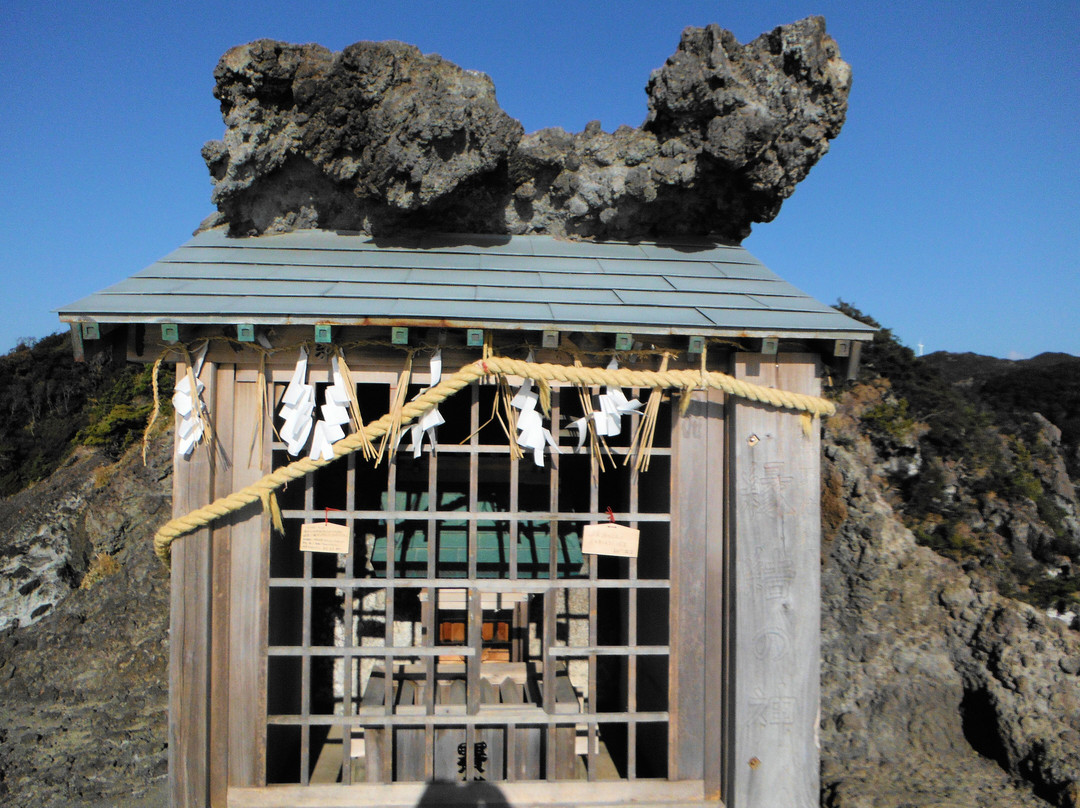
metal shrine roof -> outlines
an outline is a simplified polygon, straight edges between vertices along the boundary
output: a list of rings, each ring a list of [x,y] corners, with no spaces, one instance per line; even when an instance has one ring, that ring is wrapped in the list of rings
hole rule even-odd
[[[59,309],[60,319],[71,322],[124,323],[260,324],[415,325],[737,336],[763,335],[812,338],[869,339],[874,330],[807,296],[781,279],[740,246],[685,243],[598,243],[565,240],[549,236],[449,235],[428,234],[390,239],[314,230],[232,239],[219,230],[200,233],[170,254],[126,280]]]

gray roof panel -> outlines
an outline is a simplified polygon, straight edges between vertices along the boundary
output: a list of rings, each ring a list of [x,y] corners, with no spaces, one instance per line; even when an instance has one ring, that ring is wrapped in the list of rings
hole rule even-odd
[[[580,242],[546,236],[451,235],[428,234],[390,239],[326,231],[306,231],[247,238],[230,238],[220,231],[207,231],[125,281],[60,309],[61,318],[72,321],[229,323],[236,322],[439,322],[497,327],[539,327],[635,331],[639,333],[782,333],[868,338],[873,330],[812,299],[778,277],[741,247],[723,245]]]
[[[411,268],[417,265],[416,253],[403,251],[290,249],[266,248],[247,250],[219,247],[199,247],[190,250],[174,252],[158,263],[189,262],[201,264],[230,264],[293,267],[299,266],[322,267],[346,267],[355,269],[359,264],[366,267]],[[433,269],[443,268],[451,270],[480,268],[480,256],[472,253],[459,254],[440,252],[428,255],[424,265]]]
[[[711,326],[711,321],[695,309],[684,307],[650,306],[617,306],[589,305],[573,302],[553,302],[549,305],[556,321],[571,323],[601,323],[614,326],[656,326],[686,328]],[[668,330],[661,327],[661,332]]]

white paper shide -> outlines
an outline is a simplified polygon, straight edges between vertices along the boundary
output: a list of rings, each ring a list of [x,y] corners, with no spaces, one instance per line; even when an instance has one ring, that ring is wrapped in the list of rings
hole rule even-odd
[[[178,456],[188,458],[201,440],[204,434],[203,416],[207,411],[201,397],[206,387],[199,379],[208,346],[204,346],[197,354],[190,373],[185,373],[176,383],[172,400],[173,407],[180,419],[177,438],[176,451]],[[192,389],[191,378],[194,378],[195,390]]]
[[[436,427],[445,423],[445,420],[435,405],[418,418],[409,428],[409,432],[411,440],[411,450],[414,458],[420,457],[421,451],[425,435],[433,452],[437,451]],[[429,370],[430,380],[428,389],[434,387],[441,381],[442,369],[441,349],[436,349],[429,363]],[[405,435],[402,431],[399,440]]]
[[[297,456],[302,452],[312,429],[312,416],[315,405],[315,386],[306,382],[308,358],[307,350],[301,346],[293,375],[282,399],[279,415],[284,421],[279,433],[290,455]]]
[[[598,407],[590,414],[598,437],[614,437],[622,432],[622,416],[631,414],[639,410],[644,405],[638,399],[628,400],[620,388],[606,385],[604,393],[597,396]],[[583,417],[570,423],[569,426],[576,429],[578,433],[577,449],[582,449],[587,435],[589,417]],[[618,362],[614,357],[607,366],[607,370],[618,370]]]
[[[537,409],[539,394],[533,390],[533,380],[527,378],[511,401],[511,406],[519,411],[517,418],[518,435],[516,439],[517,444],[523,448],[532,450],[534,462],[539,467],[544,467],[544,448],[549,445],[557,454],[561,451],[550,430],[544,427],[541,413]]]

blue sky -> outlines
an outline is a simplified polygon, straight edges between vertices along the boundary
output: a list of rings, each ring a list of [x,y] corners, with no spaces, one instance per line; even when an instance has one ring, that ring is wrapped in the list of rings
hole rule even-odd
[[[745,245],[780,275],[824,302],[847,299],[889,327],[909,346],[1019,358],[1049,351],[1080,352],[1080,2],[1050,2],[644,2],[596,3],[432,2],[87,3],[8,0],[0,6],[0,47],[5,55],[5,106],[0,120],[0,273],[7,300],[0,326],[0,352],[24,337],[41,337],[61,327],[53,309],[129,276],[184,242],[212,208],[200,146],[225,131],[212,92],[214,64],[228,47],[262,37],[341,48],[357,40],[401,39],[493,77],[501,105],[530,131],[549,125],[575,130],[598,118],[606,130],[640,123],[646,114],[645,82],[674,50],[683,27],[717,22],[745,42],[780,24],[821,13],[855,75],[847,122],[840,136],[772,223],[757,225]]]

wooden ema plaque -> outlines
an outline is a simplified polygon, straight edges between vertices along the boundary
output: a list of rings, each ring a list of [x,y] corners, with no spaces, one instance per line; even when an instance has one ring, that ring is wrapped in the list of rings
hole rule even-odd
[[[325,522],[304,524],[301,526],[300,551],[321,552],[339,554],[346,554],[350,551],[351,533],[349,526],[334,523]]]
[[[582,552],[586,554],[636,558],[638,554],[639,530],[612,522],[585,526],[583,535]]]

